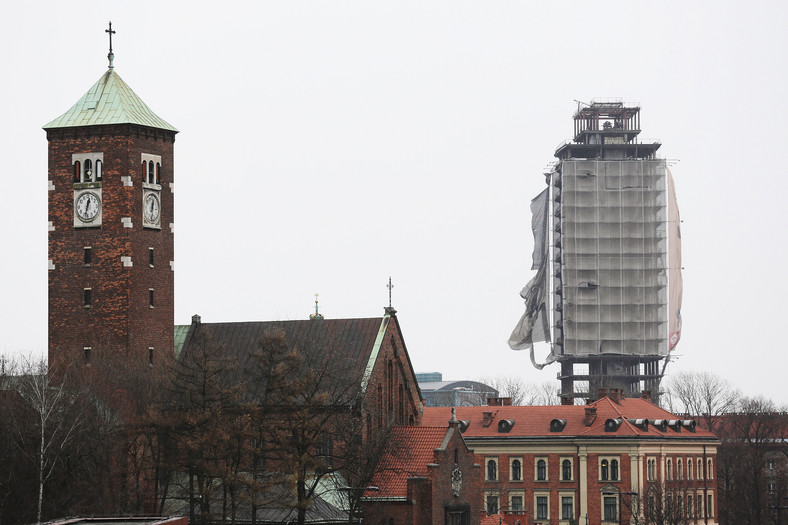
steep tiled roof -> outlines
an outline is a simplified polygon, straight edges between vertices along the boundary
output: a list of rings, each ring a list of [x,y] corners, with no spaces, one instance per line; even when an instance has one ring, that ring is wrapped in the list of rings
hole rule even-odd
[[[290,347],[296,349],[301,353],[324,361],[331,360],[333,370],[342,370],[343,380],[350,379],[356,384],[362,385],[368,369],[375,356],[390,318],[387,316],[382,318],[334,319],[255,322],[195,323],[190,325],[188,334],[184,340],[184,351],[188,351],[189,342],[200,336],[204,336],[213,345],[223,348],[233,356],[244,356],[256,349],[258,342],[264,336],[282,331]]]
[[[440,448],[448,431],[455,431],[447,427],[447,418],[442,421],[445,426],[417,426],[395,427],[389,441],[389,449],[381,460],[376,474],[371,485],[379,487],[380,491],[368,492],[364,495],[372,499],[381,498],[407,498],[407,479],[413,477],[426,477],[428,473],[427,464],[432,463],[434,459],[434,450]]]
[[[109,69],[102,76],[75,105],[64,114],[45,125],[45,129],[114,124],[133,124],[177,132],[177,129],[156,115],[134,92],[120,77],[113,69]]]
[[[650,423],[654,420],[679,420],[679,417],[643,399],[624,398],[619,405],[606,396],[590,405],[540,406],[503,406],[457,407],[457,420],[471,422],[463,432],[464,438],[498,438],[505,436],[509,438],[538,438],[542,437],[559,438],[563,436],[582,437],[620,437],[624,436],[645,438],[674,437],[716,439],[714,435],[698,427],[692,432],[686,427],[676,430],[672,428],[660,429]],[[451,407],[425,407],[423,418],[423,425],[435,425],[447,421],[451,414]],[[605,432],[605,422],[610,419],[621,419],[621,425],[613,432]],[[567,420],[565,425],[559,432],[550,432],[551,420]],[[596,417],[589,427],[585,425],[586,408],[596,409]],[[513,420],[514,424],[508,432],[499,432],[499,423],[503,420]],[[629,420],[649,419],[648,427],[642,428]],[[485,412],[492,413],[492,421],[488,426],[483,425]]]

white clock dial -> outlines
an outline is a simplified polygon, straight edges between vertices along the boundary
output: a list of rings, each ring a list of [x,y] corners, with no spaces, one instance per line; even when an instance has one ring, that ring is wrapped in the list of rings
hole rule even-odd
[[[160,203],[158,198],[155,194],[151,193],[145,197],[144,204],[144,208],[143,212],[145,220],[149,223],[153,224],[157,223],[159,218],[160,212]]]
[[[79,196],[76,205],[76,212],[79,218],[84,222],[89,222],[95,219],[100,209],[100,199],[95,193],[87,192]]]

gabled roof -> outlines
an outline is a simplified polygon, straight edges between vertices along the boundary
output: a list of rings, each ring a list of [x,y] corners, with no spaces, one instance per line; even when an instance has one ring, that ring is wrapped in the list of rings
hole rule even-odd
[[[364,495],[370,500],[381,498],[407,498],[407,483],[409,478],[418,477],[427,477],[429,472],[427,466],[434,461],[434,450],[443,448],[448,440],[448,433],[456,431],[446,425],[448,418],[443,420],[444,426],[413,426],[393,427],[387,451],[381,460],[371,485],[378,487],[380,491],[368,492]]]
[[[282,331],[290,347],[296,349],[303,354],[322,361],[331,360],[333,370],[342,370],[343,377],[335,379],[345,381],[349,380],[363,388],[365,381],[373,366],[386,329],[389,324],[390,316],[373,318],[341,319],[325,319],[280,321],[209,323],[196,322],[189,326],[188,334],[183,339],[183,347],[175,349],[176,356],[183,355],[183,351],[188,351],[189,342],[202,335],[213,345],[224,348],[229,353],[236,356],[247,355],[257,348],[257,344],[263,336]],[[176,326],[176,333],[180,333],[180,328]]]
[[[65,113],[42,127],[47,129],[116,124],[133,124],[177,132],[177,129],[156,115],[133,91],[120,77],[113,69],[109,69],[102,76],[74,106]]]
[[[589,405],[529,406],[500,406],[456,407],[457,420],[470,422],[466,429],[462,423],[463,435],[466,439],[520,438],[607,437],[658,438],[662,437],[716,439],[715,435],[698,427],[694,427],[694,432],[685,427],[660,429],[653,424],[653,420],[680,420],[681,418],[643,399],[624,398],[619,405],[607,396]],[[425,407],[423,417],[423,425],[435,425],[447,421],[451,414],[451,407]],[[620,426],[612,432],[606,431],[605,422],[611,420],[620,420]],[[551,432],[552,420],[567,420],[560,431]],[[596,416],[588,427],[585,422],[587,409],[596,410]],[[515,422],[508,431],[501,431],[498,424],[506,419]],[[647,425],[641,427],[631,420],[649,420]],[[485,413],[492,414],[492,422],[485,424]]]

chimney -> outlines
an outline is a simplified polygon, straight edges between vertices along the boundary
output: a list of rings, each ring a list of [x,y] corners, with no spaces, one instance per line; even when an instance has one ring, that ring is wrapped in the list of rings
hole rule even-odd
[[[565,396],[561,396],[561,405],[567,406],[571,406],[574,405],[574,399],[573,397]]]
[[[651,392],[650,390],[643,390],[641,393],[641,399],[651,402],[652,401]]]
[[[196,314],[192,316],[192,324],[196,324],[197,325],[201,324],[201,316],[197,314]]]
[[[609,391],[608,396],[611,400],[612,401],[620,405],[623,397],[623,390],[621,389],[615,389],[611,388]]]
[[[585,412],[584,424],[587,428],[592,425],[596,418],[597,407],[593,406],[585,406]]]
[[[512,397],[492,397],[487,399],[488,406],[512,406]]]
[[[483,412],[483,419],[482,426],[485,428],[489,427],[493,420],[493,412]]]

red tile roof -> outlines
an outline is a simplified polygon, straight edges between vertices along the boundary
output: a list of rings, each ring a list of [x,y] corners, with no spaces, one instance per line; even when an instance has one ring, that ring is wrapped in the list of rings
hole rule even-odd
[[[529,438],[569,436],[587,437],[596,436],[600,437],[623,436],[657,438],[665,436],[675,437],[716,438],[713,434],[697,427],[693,433],[687,428],[661,430],[652,424],[654,420],[679,420],[679,417],[643,399],[624,398],[619,405],[606,396],[590,405],[526,406],[494,406],[456,407],[457,420],[471,422],[463,432],[464,438],[511,437],[525,437]],[[445,424],[451,415],[451,407],[425,407],[422,424],[429,425]],[[610,419],[622,419],[621,424],[615,432],[605,432],[605,422]],[[560,432],[550,432],[551,421],[555,419],[566,419],[566,425]],[[508,433],[499,431],[499,423],[503,420],[513,420],[514,424]],[[586,409],[596,409],[596,417],[590,426],[585,425]],[[646,431],[627,420],[646,419],[650,420]],[[492,413],[492,422],[484,427],[484,412]]]
[[[371,499],[380,498],[407,498],[407,479],[413,477],[427,477],[428,473],[427,464],[434,462],[434,450],[440,448],[449,429],[446,424],[448,417],[443,420],[444,426],[407,426],[394,428],[389,442],[389,449],[382,459],[371,485],[379,487],[379,491],[364,494]]]

